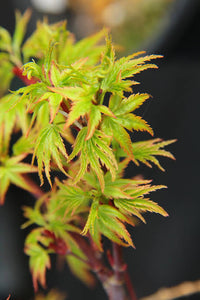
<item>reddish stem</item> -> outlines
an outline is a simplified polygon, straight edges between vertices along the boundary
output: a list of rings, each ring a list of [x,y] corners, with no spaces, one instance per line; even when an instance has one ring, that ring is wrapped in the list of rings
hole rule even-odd
[[[102,283],[102,284],[108,280],[113,273],[111,270],[106,267],[102,261],[101,256],[95,251],[93,249],[89,243],[84,239],[84,237],[75,233],[73,233],[73,237],[78,244],[81,249],[88,259],[88,263],[91,267],[92,271],[94,271],[99,279]]]
[[[115,282],[115,289],[113,289],[113,294],[111,299],[116,300],[137,300],[134,290],[131,283],[130,278],[127,271],[127,265],[124,263],[122,251],[122,247],[119,245],[115,243],[113,243],[113,266]]]
[[[127,289],[131,298],[131,300],[137,300],[137,297],[135,291],[134,291],[132,283],[130,279],[129,273],[127,271],[127,269],[124,275],[125,275],[125,281]]]
[[[67,105],[63,100],[61,103],[61,108],[62,106],[63,111],[69,113],[69,107]]]

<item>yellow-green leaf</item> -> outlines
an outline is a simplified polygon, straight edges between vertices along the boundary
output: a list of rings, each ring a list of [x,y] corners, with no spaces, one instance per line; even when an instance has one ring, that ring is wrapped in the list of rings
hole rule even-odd
[[[37,157],[38,165],[38,170],[41,182],[42,185],[43,183],[43,177],[42,173],[43,169],[43,165],[45,168],[45,173],[48,180],[51,186],[50,171],[50,163],[52,159],[55,161],[59,169],[67,176],[69,176],[68,175],[64,169],[62,163],[60,154],[62,154],[67,160],[68,156],[62,139],[59,129],[56,125],[50,124],[44,128],[40,133],[38,137],[36,142],[34,151],[33,160],[31,161],[34,161],[35,156]]]
[[[20,155],[9,158],[0,159],[0,204],[3,204],[5,199],[5,195],[7,191],[10,184],[13,184],[34,194],[34,188],[28,180],[22,175],[28,173],[37,172],[37,168],[31,165],[21,162],[26,156],[26,154],[22,154]]]

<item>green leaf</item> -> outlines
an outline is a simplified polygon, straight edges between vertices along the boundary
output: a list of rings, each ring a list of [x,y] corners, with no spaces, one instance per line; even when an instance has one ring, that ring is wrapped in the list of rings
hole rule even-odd
[[[106,33],[106,46],[103,54],[102,57],[101,62],[103,71],[104,70],[110,70],[110,67],[113,66],[115,58],[115,51],[112,43],[112,39],[111,36],[108,35],[108,33]]]
[[[75,142],[73,151],[69,157],[68,161],[71,161],[80,151],[80,170],[78,174],[75,179],[75,183],[83,176],[86,171],[88,165],[90,165],[92,169],[96,174],[100,182],[101,188],[103,191],[104,187],[104,179],[103,172],[101,166],[104,165],[111,172],[113,180],[114,180],[116,173],[117,168],[117,164],[113,153],[111,149],[104,140],[104,136],[100,130],[96,130],[93,135],[89,140],[86,139],[88,130],[85,126],[79,133],[77,137]]]
[[[53,158],[59,168],[67,177],[68,175],[62,165],[60,154],[61,153],[64,157],[68,158],[63,141],[60,135],[60,131],[58,127],[56,125],[50,124],[44,128],[40,133],[37,139],[35,146],[34,153],[32,161],[34,161],[35,156],[37,157],[38,165],[38,170],[41,182],[42,185],[43,183],[43,177],[42,173],[43,169],[43,165],[45,168],[45,173],[48,180],[51,186],[50,171],[50,163]]]
[[[27,109],[28,112],[32,113],[36,108],[38,104],[39,99],[48,91],[45,83],[41,82],[36,82],[38,83],[31,84],[25,87],[23,87],[19,89],[15,92],[13,92],[16,97],[18,97],[13,105],[13,109],[18,103],[22,102],[26,103]]]
[[[116,116],[124,115],[125,114],[129,113],[133,111],[142,105],[149,97],[149,95],[147,94],[141,94],[137,93],[139,94],[134,94],[128,97],[129,98],[125,98],[121,101],[120,105],[113,109],[112,110]]]
[[[89,215],[86,223],[82,233],[84,236],[89,231],[94,241],[97,245],[100,251],[102,250],[101,241],[101,236],[102,234],[109,238],[110,240],[115,242],[124,246],[134,246],[132,242],[131,238],[123,223],[131,221],[117,209],[108,205],[100,205],[99,200],[94,200],[91,206]]]
[[[177,140],[162,141],[161,139],[157,138],[158,139],[147,140],[149,141],[137,142],[133,143],[132,146],[134,157],[136,162],[141,162],[148,166],[148,167],[152,167],[152,163],[156,165],[157,167],[163,171],[164,171],[163,167],[160,164],[156,156],[160,156],[167,157],[173,159],[174,159],[174,157],[170,152],[163,149],[166,146],[170,145],[170,144],[175,142]]]
[[[45,289],[46,281],[46,270],[50,268],[51,264],[50,262],[50,258],[48,254],[48,251],[41,246],[36,242],[33,241],[36,239],[34,230],[32,231],[27,238],[25,246],[25,253],[30,257],[29,260],[29,265],[33,280],[33,285],[36,292],[38,289],[38,283],[40,283]],[[34,234],[33,238],[30,236]]]
[[[26,112],[26,105],[23,101],[19,102],[18,103],[19,97],[18,95],[11,95],[9,94],[1,98],[0,105],[0,112],[1,110],[0,119],[0,132],[1,130],[0,137],[0,153],[3,154],[7,154],[9,149],[8,150],[10,140],[13,130],[17,130],[21,129],[24,135],[27,132],[28,128],[29,120],[28,116]],[[14,103],[17,102],[17,104]]]
[[[47,79],[49,76],[49,72],[51,67],[53,52],[55,47],[57,43],[54,41],[50,40],[49,42],[49,46],[46,52],[44,62],[44,69],[46,76]]]
[[[20,57],[20,48],[24,38],[28,21],[29,21],[31,15],[31,11],[30,10],[26,10],[24,14],[25,15],[21,15],[21,14],[18,10],[16,13],[16,25],[15,30],[13,35],[13,39],[12,46],[15,54],[19,57]]]
[[[140,117],[133,114],[128,113],[128,114],[121,115],[116,117],[115,122],[120,124],[122,126],[131,131],[133,130],[140,131],[146,131],[153,135],[153,131],[151,127],[149,126],[147,122]]]
[[[8,90],[10,86],[11,80],[13,79],[14,75],[12,71],[13,67],[13,65],[10,61],[10,59],[9,54],[5,53],[1,52],[3,53],[0,53],[0,83],[1,81],[0,90],[0,96],[3,96]]]
[[[5,28],[1,27],[0,28],[0,49],[3,51],[11,52],[12,50],[12,45],[11,47],[12,39],[10,33]]]
[[[115,205],[123,214],[128,215],[133,215],[137,217],[143,221],[145,224],[145,220],[141,213],[146,212],[151,212],[158,213],[166,217],[168,215],[165,210],[156,203],[148,199],[146,199],[143,197],[151,192],[161,189],[166,187],[165,186],[159,185],[155,186],[151,186],[148,182],[149,181],[141,181],[133,180],[129,179],[129,184],[128,182],[124,185],[122,180],[122,184],[121,189],[125,192],[131,197],[129,198],[121,198],[123,197],[114,198],[114,203]],[[120,188],[120,183],[119,186]]]
[[[42,128],[44,128],[49,125],[49,121],[50,109],[49,103],[46,101],[41,101],[43,102],[38,102],[34,107],[34,109],[29,127],[27,134],[28,136],[31,135],[31,130],[33,134],[34,136],[34,132],[40,132]]]
[[[63,52],[64,51],[63,46],[65,45],[68,34],[66,30],[66,22],[60,22],[49,25],[47,21],[47,19],[43,20],[45,21],[38,21],[36,30],[33,33],[26,41],[22,49],[25,62],[26,61],[28,61],[30,57],[35,57],[41,59],[42,57],[43,59],[46,54],[49,47],[49,41],[51,41],[61,43],[60,48]],[[56,55],[56,52],[53,54]],[[54,60],[54,55],[53,58]]]
[[[53,92],[57,93],[61,95],[67,99],[74,100],[74,101],[79,100],[81,100],[84,93],[84,89],[80,87],[48,87],[49,90]]]
[[[30,134],[27,138],[27,136],[21,136],[16,142],[13,146],[13,148],[12,148],[14,156],[16,156],[20,155],[24,153],[29,154],[31,153],[32,154],[34,149],[33,136],[32,138]]]
[[[87,58],[87,60],[86,64],[89,65],[95,65],[100,59],[101,54],[104,48],[104,46],[100,45],[98,45],[99,43],[105,35],[105,30],[103,30],[91,36],[90,36],[83,39],[74,44],[74,38],[72,37],[69,38],[65,50],[62,51],[61,55],[61,60],[66,62],[67,64],[71,64],[82,58]]]
[[[89,113],[88,130],[86,138],[87,140],[91,138],[95,130],[98,126],[101,120],[101,113],[97,106],[93,105],[92,105],[89,112]]]
[[[95,231],[94,224],[95,221],[98,216],[98,212],[99,202],[95,200],[94,200],[91,206],[90,211],[88,216],[87,221],[82,232],[83,235],[86,235],[88,231],[89,230],[92,235],[93,235]]]
[[[72,216],[80,206],[84,208],[87,207],[91,199],[89,193],[84,191],[80,188],[77,186],[71,186],[66,180],[66,184],[60,183],[58,184],[59,188],[60,205],[61,205],[66,208],[66,211],[71,212]]]
[[[5,195],[7,191],[10,184],[13,184],[17,186],[30,192],[34,193],[34,187],[32,187],[29,181],[23,175],[23,174],[35,172],[37,171],[37,168],[33,166],[26,164],[20,161],[25,158],[26,154],[22,154],[18,156],[14,156],[10,158],[1,158],[0,161],[0,204],[3,204],[5,199]]]
[[[127,131],[120,125],[124,122],[120,122],[120,119],[118,122],[118,118],[114,119],[115,118],[106,117],[103,120],[102,124],[101,122],[101,128],[104,133],[109,136],[110,135],[117,141],[128,156],[130,159],[134,161],[134,158],[133,153],[131,147],[131,140],[129,135]]]
[[[16,111],[12,110],[9,110],[10,106],[10,105],[9,101],[11,97],[9,94],[1,99],[0,106],[0,112],[1,110],[0,119],[0,133],[1,131],[0,138],[0,153],[3,154],[7,154],[10,140],[12,132],[16,122]]]
[[[110,110],[114,112],[115,111],[117,110],[122,101],[122,97],[116,94],[112,94],[109,99],[109,106]]]
[[[167,212],[156,203],[147,199],[137,199],[133,200],[132,204],[137,210],[146,212],[145,211],[157,213],[163,216],[168,216]]]
[[[73,100],[72,105],[72,106],[69,113],[66,125],[68,127],[71,125],[82,116],[83,116],[88,113],[91,107],[91,100],[92,102],[91,96],[87,94],[83,88],[77,87],[67,87],[63,88],[48,88],[52,91],[59,94],[67,99]]]
[[[158,67],[154,64],[146,64],[146,62],[148,62],[154,59],[162,58],[162,56],[160,55],[150,55],[142,56],[140,55],[144,53],[140,52],[137,52],[139,53],[135,53],[126,57],[123,57],[121,58],[116,62],[117,68],[120,68],[121,74],[121,78],[124,79],[130,77],[147,69],[152,68],[156,68]],[[141,56],[141,57],[137,57],[137,56]]]
[[[46,223],[42,214],[38,208],[37,209],[37,205],[35,208],[25,206],[24,208],[23,206],[24,216],[24,217],[28,219],[29,221],[24,224],[23,227],[24,228],[33,224],[36,224],[40,226],[45,226],[46,224]]]
[[[49,75],[50,80],[53,86],[58,86],[61,80],[61,73],[58,67],[54,61],[51,61],[51,65]]]
[[[153,64],[146,64],[146,62],[155,59],[159,58],[162,56],[152,55],[136,58],[137,54],[134,54],[127,57],[123,57],[115,62],[114,57],[114,53],[111,49],[109,52],[109,43],[107,46],[108,50],[103,57],[102,64],[102,68],[106,67],[107,72],[105,73],[101,82],[101,87],[104,92],[110,92],[115,93],[123,97],[123,91],[132,91],[131,86],[137,82],[127,79],[140,72],[147,69],[152,68],[157,68],[157,66]],[[110,54],[112,51],[112,55]],[[104,62],[107,61],[107,63]]]
[[[47,92],[43,94],[42,97],[39,98],[39,102],[46,100],[49,102],[50,112],[51,120],[50,118],[50,123],[52,123],[55,117],[58,112],[61,103],[63,98],[62,95],[50,92]]]
[[[115,205],[123,214],[128,215],[133,215],[135,216],[143,222],[146,223],[145,219],[144,218],[140,212],[134,205],[132,200],[126,199],[120,200],[122,199],[115,199],[114,202]]]
[[[108,205],[101,205],[99,208],[99,212],[98,216],[99,218],[104,224],[112,233],[112,235],[116,236],[123,240],[127,243],[127,246],[131,246],[134,247],[132,240],[130,236],[130,235],[126,229],[125,225],[122,223],[126,222],[129,223],[129,221],[127,217],[120,212],[115,208]],[[111,238],[112,241],[112,236]]]

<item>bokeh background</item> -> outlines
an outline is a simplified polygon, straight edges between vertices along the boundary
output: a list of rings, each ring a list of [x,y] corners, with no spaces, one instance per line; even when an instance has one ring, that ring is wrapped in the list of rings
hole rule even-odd
[[[138,226],[132,230],[133,239],[137,250],[125,249],[125,256],[133,283],[138,297],[143,297],[154,292],[162,287],[174,286],[184,281],[192,281],[200,278],[200,199],[199,195],[200,185],[200,143],[199,139],[200,123],[200,0],[67,0],[28,0],[7,0],[1,3],[0,14],[0,26],[6,27],[12,33],[14,28],[14,10],[19,9],[22,13],[27,7],[32,7],[33,12],[31,21],[28,28],[28,35],[34,30],[37,19],[42,19],[46,14],[51,22],[56,22],[67,17],[69,30],[75,32],[78,39],[95,32],[103,26],[110,27],[114,42],[121,45],[121,51],[118,55],[126,55],[139,50],[145,50],[149,53],[163,54],[164,58],[158,61],[159,69],[146,71],[136,77],[141,83],[134,91],[146,92],[152,95],[151,103],[145,106],[141,112],[154,129],[156,137],[167,139],[178,138],[177,142],[169,148],[176,157],[176,162],[163,159],[163,163],[166,173],[144,167],[137,168],[132,165],[127,170],[127,176],[141,174],[145,177],[153,178],[155,183],[168,185],[168,190],[158,192],[152,196],[154,200],[159,202],[169,213],[169,217],[165,218],[155,215],[147,215],[147,225]],[[20,206],[32,204],[34,200],[30,198],[28,194],[12,186],[8,194],[5,205],[0,208],[0,299],[6,299],[8,294],[12,294],[12,299],[23,300],[33,299],[33,289],[28,267],[28,260],[23,251],[23,244],[27,232],[19,228],[24,221]],[[101,300],[106,298],[100,286],[93,290],[89,290],[76,279],[71,277],[67,267],[59,271],[54,260],[52,272],[48,272],[47,281],[49,289],[56,288],[68,294],[67,300],[76,299],[82,300],[89,299]],[[186,299],[200,299],[200,294],[196,294]],[[143,138],[141,134],[133,136],[133,139]]]

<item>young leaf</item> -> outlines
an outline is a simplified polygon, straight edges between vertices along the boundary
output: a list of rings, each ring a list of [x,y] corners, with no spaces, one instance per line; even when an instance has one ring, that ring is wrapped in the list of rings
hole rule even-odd
[[[149,141],[137,142],[133,143],[132,146],[134,157],[136,162],[141,162],[148,166],[148,167],[152,167],[152,163],[156,165],[157,167],[163,171],[164,171],[163,167],[160,164],[156,156],[160,156],[167,157],[173,159],[174,159],[174,157],[170,152],[163,149],[166,146],[170,145],[170,144],[175,142],[177,140],[162,141],[161,139],[157,138],[158,139],[147,140]]]
[[[124,191],[131,197],[126,199],[120,198],[115,198],[114,201],[115,206],[124,214],[127,215],[133,215],[137,217],[145,223],[145,220],[141,213],[147,212],[151,212],[158,213],[166,217],[168,215],[165,210],[156,203],[144,197],[146,195],[153,191],[155,191],[159,189],[165,188],[165,186],[152,186],[147,183],[149,182],[143,181],[131,180],[130,178],[129,183],[130,184],[124,185]]]
[[[151,127],[149,126],[147,122],[140,117],[133,114],[128,113],[128,114],[121,115],[116,117],[115,122],[118,123],[125,128],[131,131],[133,130],[140,131],[146,131],[152,135],[153,135],[153,131]]]
[[[43,177],[42,173],[43,169],[43,165],[45,168],[45,173],[48,180],[51,186],[50,171],[50,162],[52,158],[53,158],[57,165],[60,170],[67,176],[68,176],[62,165],[60,154],[61,153],[64,157],[68,158],[62,138],[61,138],[59,129],[56,125],[50,124],[44,128],[40,133],[37,139],[34,151],[34,153],[32,161],[34,161],[35,156],[37,157],[38,165],[38,170],[41,182],[42,185],[43,183]]]
[[[111,234],[112,232],[111,241],[113,236],[119,237],[122,241],[124,240],[127,245],[125,246],[130,246],[134,247],[131,237],[124,224],[125,222],[130,223],[130,220],[118,210],[116,208],[112,207],[109,205],[101,205],[99,208],[99,218],[101,221],[111,232]],[[102,233],[104,234],[103,230]]]
[[[50,92],[47,92],[43,94],[42,97],[39,98],[38,102],[43,102],[41,101],[47,100],[49,102],[50,112],[50,123],[52,123],[55,117],[58,112],[61,103],[63,98],[62,95]]]
[[[152,68],[157,68],[156,64],[146,64],[146,62],[155,59],[162,57],[157,55],[152,55],[136,58],[137,54],[134,54],[127,57],[123,57],[115,62],[114,55],[114,50],[111,48],[109,39],[107,42],[107,47],[102,60],[102,66],[104,67],[106,61],[107,61],[106,68],[107,72],[105,72],[104,77],[101,82],[101,87],[104,92],[109,92],[117,94],[122,97],[124,91],[131,92],[132,90],[131,86],[135,83],[137,83],[132,80],[127,80],[127,79],[140,72],[147,69]]]
[[[68,127],[74,123],[76,121],[82,116],[86,115],[91,109],[92,103],[92,98],[94,94],[92,90],[84,90],[83,88],[77,87],[65,87],[63,88],[48,88],[52,91],[59,94],[64,97],[71,100],[72,102],[72,106],[66,123],[66,127]]]
[[[21,15],[19,11],[16,12],[16,25],[14,33],[13,38],[12,46],[15,54],[19,57],[20,57],[20,49],[22,42],[23,41],[26,30],[27,24],[29,20],[31,15],[31,11],[30,10],[26,10],[24,14],[25,15]]]
[[[53,54],[54,49],[57,43],[54,41],[50,40],[48,49],[47,50],[45,54],[44,64],[43,64],[46,77],[47,80],[49,76],[49,70],[50,72],[51,65]]]
[[[134,158],[133,153],[131,147],[131,139],[127,131],[121,125],[122,122],[118,121],[119,120],[111,117],[109,117],[105,116],[101,124],[101,130],[108,136],[110,136],[116,140],[127,155],[128,155],[129,159],[133,160],[134,162]]]
[[[37,23],[37,27],[36,29],[33,33],[26,41],[23,46],[22,50],[25,62],[27,62],[30,57],[35,57],[40,59],[44,59],[44,57],[49,47],[49,41],[51,41],[61,43],[60,47],[64,52],[63,47],[66,42],[67,36],[68,36],[68,32],[66,30],[66,22],[64,21],[49,25],[47,21],[47,19],[46,18],[43,22],[39,21]]]
[[[87,207],[91,199],[89,193],[83,190],[77,186],[71,185],[66,181],[66,184],[60,183],[58,184],[59,188],[59,192],[60,204],[67,209],[66,210],[66,211],[71,212],[72,216],[76,211],[76,210],[80,208],[80,206],[85,208],[86,207]]]
[[[88,130],[85,126],[79,133],[77,137],[75,142],[73,151],[69,157],[68,161],[71,161],[80,151],[80,169],[75,179],[76,183],[83,176],[86,171],[88,164],[96,174],[100,182],[101,189],[104,190],[104,178],[102,169],[100,165],[104,165],[111,173],[114,181],[116,173],[117,168],[117,164],[113,153],[111,149],[104,140],[104,136],[102,132],[98,130],[95,131],[92,137],[88,140],[86,139]]]
[[[142,105],[149,97],[149,95],[147,94],[141,94],[137,93],[132,95],[127,98],[125,98],[121,101],[120,102],[118,106],[116,107],[111,108],[113,112],[116,116],[125,115],[123,114],[129,113],[133,111]],[[110,104],[109,102],[109,106],[110,108]]]
[[[60,60],[68,64],[72,64],[81,59],[82,58],[87,58],[87,60],[86,64],[94,66],[99,60],[102,52],[104,48],[104,45],[98,45],[99,43],[105,35],[105,30],[103,30],[91,36],[87,37],[76,43],[74,43],[74,38],[69,36],[69,38],[66,44],[65,48],[66,49],[61,52],[61,55]]]
[[[32,62],[27,63],[23,65],[23,71],[22,75],[27,77],[30,81],[32,78],[36,78],[37,80],[41,79],[39,80],[44,80],[44,77],[42,72],[42,68],[33,60]]]
[[[129,219],[115,208],[108,205],[100,205],[99,200],[94,200],[91,206],[89,215],[86,223],[84,228],[82,232],[83,235],[87,235],[88,230],[91,235],[98,248],[102,251],[101,240],[101,235],[103,234],[111,240],[115,242],[124,246],[134,246],[132,242],[131,238],[123,223],[125,222],[129,223],[130,221]]]

